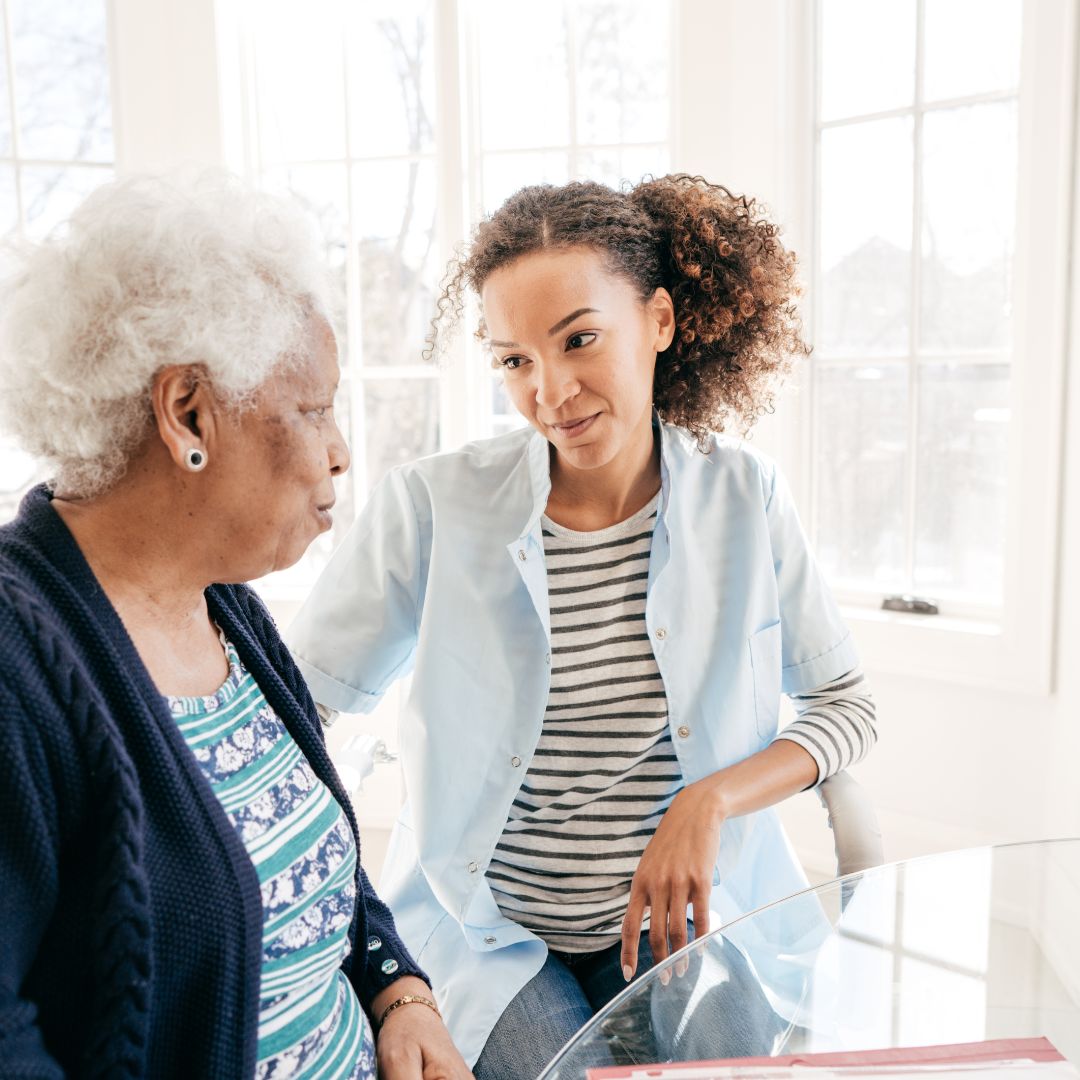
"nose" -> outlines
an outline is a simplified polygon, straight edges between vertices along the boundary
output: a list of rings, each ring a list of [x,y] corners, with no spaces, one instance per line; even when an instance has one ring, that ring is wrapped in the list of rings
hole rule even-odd
[[[580,386],[569,365],[565,365],[559,361],[537,361],[534,365],[536,384],[536,401],[538,406],[554,413],[568,400],[575,396],[580,391]]]
[[[331,475],[335,477],[343,475],[351,465],[351,457],[349,449],[335,418],[332,423],[332,432],[327,449]]]

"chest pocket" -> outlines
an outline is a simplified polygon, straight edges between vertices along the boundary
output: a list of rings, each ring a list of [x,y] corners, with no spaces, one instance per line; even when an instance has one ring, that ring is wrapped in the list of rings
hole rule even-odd
[[[779,620],[752,635],[748,638],[753,678],[755,718],[759,737],[770,741],[777,731],[781,688],[781,663],[782,649],[781,626]]]

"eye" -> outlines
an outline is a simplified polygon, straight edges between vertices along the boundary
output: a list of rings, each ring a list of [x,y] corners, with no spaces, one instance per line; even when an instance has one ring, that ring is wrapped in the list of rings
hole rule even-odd
[[[331,411],[333,407],[332,405],[322,405],[309,410],[309,413],[319,418],[325,417],[327,413]]]
[[[566,346],[568,350],[580,349],[589,344],[598,336],[593,332],[579,332],[572,335],[567,339]]]
[[[510,370],[516,370],[525,362],[525,358],[520,356],[507,356],[499,359],[498,362],[503,368]]]

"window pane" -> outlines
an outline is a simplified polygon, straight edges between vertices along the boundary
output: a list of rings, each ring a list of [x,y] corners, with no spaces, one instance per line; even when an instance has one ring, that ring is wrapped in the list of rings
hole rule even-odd
[[[342,356],[347,356],[346,320],[347,256],[349,239],[348,232],[347,170],[345,165],[308,165],[272,169],[263,174],[262,185],[265,190],[290,197],[300,205],[312,220],[322,240],[325,257],[334,279],[333,309],[330,313],[337,333]]]
[[[478,0],[474,5],[480,89],[482,145],[485,150],[567,145],[569,141],[569,112],[566,27],[559,14],[561,5],[507,3],[503,0]]]
[[[492,434],[497,435],[524,427],[528,422],[512,404],[506,391],[503,377],[499,374],[492,374]]]
[[[252,20],[256,57],[260,154],[263,163],[339,159],[345,157],[345,87],[343,65],[344,12],[342,0],[312,0],[302,5],[290,0],[260,0],[257,18]]]
[[[8,0],[13,30],[16,93],[22,157],[105,162],[112,159],[112,124],[108,69],[106,13],[103,0]]]
[[[577,178],[595,180],[617,189],[626,184],[634,186],[647,176],[662,176],[668,171],[668,152],[666,147],[640,147],[582,151],[577,158],[578,165]]]
[[[1007,90],[1017,87],[1019,83],[1022,0],[927,0],[925,11],[924,100],[940,100],[984,92]]]
[[[7,164],[0,164],[0,235],[5,235],[17,228],[19,223],[14,166]]]
[[[1009,368],[1005,365],[933,365],[922,366],[919,375],[918,508],[916,526],[916,587],[933,595],[947,594],[990,603],[1001,601],[1005,537],[1009,403]]]
[[[42,237],[56,225],[65,220],[94,188],[112,179],[112,169],[73,166],[64,167],[26,166],[21,168],[22,190],[26,232],[32,237]]]
[[[349,51],[351,145],[354,158],[429,152],[434,150],[435,80],[434,41],[434,14],[432,0],[380,0],[353,5],[355,48]]]
[[[819,366],[817,373],[817,555],[834,584],[887,591],[903,586],[905,558],[905,459],[907,447],[907,366],[902,364],[870,366]]]
[[[423,345],[434,309],[437,280],[442,270],[435,261],[435,171],[432,162],[391,162],[355,166],[353,203],[359,262],[361,359],[365,365],[420,364]]]
[[[14,517],[23,494],[34,482],[42,478],[39,468],[35,460],[16,447],[13,443],[5,439],[0,439],[0,524]]]
[[[563,152],[538,153],[494,154],[485,156],[483,164],[483,209],[486,214],[494,213],[506,198],[524,186],[541,183],[563,184],[569,179],[567,154]]]
[[[0,22],[0,156],[9,156],[13,153],[10,100],[9,93],[5,28]]]
[[[364,381],[364,448],[366,456],[366,476],[368,487],[374,487],[391,468],[437,451],[439,444],[439,407],[438,384],[434,379],[379,379]]]
[[[659,141],[668,138],[669,25],[669,4],[652,0],[578,0],[575,13],[577,121],[577,138],[580,143],[611,143]]]
[[[822,0],[821,114],[824,121],[912,105],[914,99],[916,26],[916,0]]]
[[[910,119],[894,119],[828,129],[821,134],[821,324],[816,341],[823,352],[846,355],[905,353],[909,347],[912,211],[913,127]]]
[[[1009,313],[1016,195],[1017,151],[1017,113],[1014,101],[927,113],[924,122],[924,210],[922,243],[921,336],[924,348],[947,349],[1007,348],[1011,342]]]

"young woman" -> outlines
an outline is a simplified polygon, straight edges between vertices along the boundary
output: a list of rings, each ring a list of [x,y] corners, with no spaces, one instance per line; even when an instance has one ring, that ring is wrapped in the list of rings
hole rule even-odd
[[[764,456],[714,432],[747,428],[770,406],[773,381],[806,351],[796,310],[796,261],[754,203],[694,177],[668,176],[620,193],[595,183],[526,187],[480,226],[442,296],[434,343],[460,314],[469,290],[480,296],[483,338],[529,428],[397,469],[380,485],[294,625],[290,641],[317,702],[343,712],[369,711],[395,677],[415,671],[400,733],[408,795],[382,881],[406,943],[433,977],[451,1032],[478,1078],[534,1076],[572,1033],[633,977],[711,926],[804,886],[771,806],[859,760],[875,742],[874,710],[848,633],[813,562],[783,479]],[[742,1042],[716,1042],[730,1052],[768,1051],[774,1026],[741,1024]],[[801,717],[777,735],[781,690],[792,696]]]

